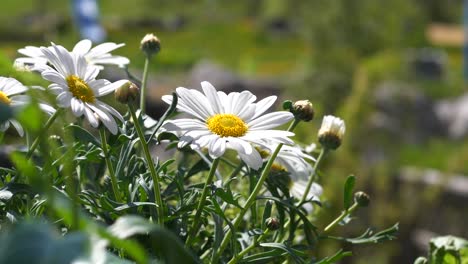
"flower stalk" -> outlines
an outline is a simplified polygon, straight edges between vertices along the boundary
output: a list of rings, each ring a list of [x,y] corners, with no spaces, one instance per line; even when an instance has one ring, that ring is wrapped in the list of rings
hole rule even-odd
[[[313,168],[313,173],[309,179],[303,196],[300,202],[300,204],[304,202],[306,200],[309,193],[312,185],[316,178],[318,168],[328,151],[328,149],[326,148],[322,148],[320,153]]]
[[[330,232],[335,226],[347,216],[354,212],[359,206],[358,202],[355,202],[353,205],[344,211],[333,221],[324,229],[324,233]]]
[[[56,110],[48,120],[40,133],[41,134],[48,130],[62,111],[62,109],[60,108]],[[40,142],[41,136],[42,135],[38,135],[33,142],[26,155],[27,159],[31,158],[31,157],[35,150],[38,146]]]
[[[218,158],[214,159],[212,165],[210,169],[209,174],[204,185],[196,211],[193,224],[186,241],[186,245],[190,245],[192,242],[200,226],[200,217],[203,210],[203,209],[209,189],[209,187],[213,179],[213,177],[218,166],[220,159]]]
[[[102,127],[99,129],[100,135],[101,143],[105,161],[107,166],[111,181],[112,188],[114,196],[114,199],[118,202],[122,202],[119,189],[117,180],[114,169],[111,162],[110,157],[109,151],[107,147],[107,142],[105,129],[106,128]]]
[[[158,219],[157,223],[163,226],[165,217],[164,214],[164,207],[161,195],[160,186],[160,180],[153,162],[149,149],[148,145],[146,142],[144,134],[142,129],[138,121],[135,108],[130,102],[128,105],[129,111],[132,117],[135,128],[140,139],[140,143],[143,149],[145,159],[148,165],[153,182],[153,188],[155,196],[155,201],[157,204],[157,214]]]
[[[142,80],[140,98],[140,115],[144,115],[145,113],[146,108],[145,106],[146,90],[147,82],[149,67],[151,56],[146,56],[143,73]]]

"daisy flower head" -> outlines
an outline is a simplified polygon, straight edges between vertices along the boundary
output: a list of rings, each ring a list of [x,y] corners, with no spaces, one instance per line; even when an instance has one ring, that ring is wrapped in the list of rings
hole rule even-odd
[[[177,109],[191,116],[191,118],[184,118],[167,121],[164,126],[167,131],[181,133],[178,146],[183,147],[189,144],[194,149],[207,148],[209,155],[213,158],[217,158],[223,155],[227,149],[235,150],[241,159],[250,167],[257,170],[262,166],[263,161],[259,153],[251,144],[262,145],[265,139],[280,143],[290,144],[294,143],[289,137],[295,135],[291,132],[272,129],[293,119],[293,115],[289,112],[283,111],[265,113],[273,104],[276,100],[276,96],[271,96],[254,103],[257,97],[248,91],[227,93],[217,90],[207,81],[201,83],[203,93],[196,90],[180,87],[176,89],[179,99]],[[167,95],[162,98],[166,103],[172,103],[172,96]]]
[[[25,92],[29,89],[14,78],[0,77],[0,104],[9,108],[14,111],[21,107],[29,102],[28,96],[23,94]],[[15,128],[20,136],[24,136],[24,131],[21,125],[15,120],[10,118],[6,121],[0,124],[0,131],[4,132],[10,127],[10,123]]]
[[[98,68],[103,69],[103,65],[116,65],[120,67],[124,67],[131,62],[127,57],[112,55],[110,52],[125,45],[124,43],[119,44],[108,42],[100,44],[92,48],[92,42],[87,39],[78,42],[73,48],[72,53],[83,56],[89,64],[96,65]],[[14,68],[21,70],[32,70],[40,72],[47,69],[47,64],[49,61],[47,57],[43,52],[43,47],[27,46],[18,50],[19,53],[25,56],[16,59],[14,63]],[[47,49],[53,50],[52,45]]]
[[[57,102],[60,107],[65,108],[70,107],[73,114],[77,117],[84,116],[93,127],[97,128],[100,122],[113,134],[117,134],[118,130],[117,124],[114,117],[124,122],[122,116],[112,107],[98,100],[99,97],[106,95],[110,93],[127,82],[127,80],[122,80],[112,83],[103,79],[96,79],[99,69],[87,63],[86,59],[81,55],[69,52],[61,46],[54,45],[50,48],[40,48],[52,67],[48,67],[41,74],[43,78],[51,82],[48,88],[57,95]]]

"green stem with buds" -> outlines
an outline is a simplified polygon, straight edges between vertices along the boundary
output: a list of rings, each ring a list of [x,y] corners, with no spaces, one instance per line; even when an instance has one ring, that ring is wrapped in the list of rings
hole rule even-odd
[[[104,155],[105,160],[109,173],[111,180],[112,188],[114,196],[114,199],[118,202],[122,202],[120,195],[120,193],[117,180],[114,169],[112,165],[112,163],[110,159],[109,148],[108,150],[107,145],[106,132],[104,126],[99,129],[102,148]]]
[[[41,134],[48,130],[58,116],[62,111],[62,109],[60,108],[55,111],[55,112],[48,120],[40,132],[40,134]],[[38,146],[40,141],[41,135],[38,135],[33,142],[27,153],[26,157],[29,159],[31,157],[35,150]]]
[[[247,211],[252,205],[256,201],[257,196],[261,189],[265,180],[269,174],[271,168],[277,156],[283,145],[284,144],[280,143],[272,154],[265,167],[263,170],[261,175],[255,187],[250,195],[247,200],[243,208],[235,219],[233,223],[234,229],[237,229]],[[222,254],[231,238],[233,230],[229,229],[226,234],[217,252],[213,256],[213,263],[217,263],[221,254]],[[294,129],[301,120],[294,119],[287,131],[293,131]]]
[[[140,92],[140,111],[141,109],[140,115],[146,114],[145,113],[145,109],[146,89],[148,74],[149,68],[149,64],[151,57],[152,56],[146,56],[144,67],[143,75],[142,78],[142,82]]]
[[[200,217],[203,210],[203,209],[209,189],[209,185],[210,185],[213,179],[213,177],[218,166],[220,160],[221,159],[218,158],[214,159],[207,178],[203,188],[201,196],[197,207],[196,212],[194,219],[193,225],[190,231],[186,241],[186,245],[190,245],[198,230],[200,226]]]
[[[312,185],[316,178],[318,168],[327,152],[328,152],[328,149],[323,147],[314,165],[313,169],[313,173],[308,182],[303,196],[300,202],[301,203],[303,203],[307,198],[308,194],[310,191]]]
[[[153,182],[153,187],[155,196],[155,200],[157,204],[158,223],[162,226],[164,225],[164,218],[165,220],[164,211],[164,207],[161,195],[160,186],[160,180],[155,167],[147,144],[145,138],[143,131],[139,123],[138,119],[136,115],[135,107],[130,103],[128,105],[130,114],[131,114],[135,128],[139,137],[141,146],[142,146],[146,161],[148,165]]]
[[[347,216],[349,215],[356,210],[359,206],[357,202],[356,201],[353,205],[341,213],[341,215],[339,216],[327,226],[324,230],[325,234],[326,233],[330,231],[341,221]]]

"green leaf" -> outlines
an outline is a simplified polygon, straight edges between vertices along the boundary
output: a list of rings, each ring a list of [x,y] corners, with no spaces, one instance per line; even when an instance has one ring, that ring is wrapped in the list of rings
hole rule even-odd
[[[92,144],[97,146],[100,147],[101,143],[99,139],[94,136],[89,132],[80,126],[72,124],[69,125],[65,127],[65,129],[72,133],[74,138],[80,142],[84,144],[92,143]]]
[[[327,238],[343,241],[353,244],[379,243],[380,242],[391,240],[395,239],[397,237],[395,235],[399,228],[397,223],[391,227],[381,231],[374,234],[372,230],[368,229],[362,234],[358,237],[352,238],[348,238],[338,237],[328,236]]]
[[[344,207],[346,210],[352,205],[353,201],[353,189],[355,185],[355,180],[356,180],[354,175],[351,175],[347,177],[344,187]]]
[[[340,249],[339,251],[332,256],[324,258],[318,262],[314,263],[315,264],[330,264],[335,263],[343,258],[348,256],[352,256],[352,252],[350,251],[343,251],[343,249]]]
[[[290,257],[292,257],[295,263],[304,263],[304,260],[296,254],[301,252],[294,250],[284,244],[280,243],[260,243],[260,246],[263,247],[280,249],[281,250],[288,253]]]
[[[1,103],[0,104],[0,124],[2,124],[8,120],[13,117],[13,112],[11,107],[5,104]]]
[[[155,127],[153,132],[147,142],[150,142],[154,137],[163,124],[166,119],[172,114],[175,112],[178,101],[178,97],[176,93],[174,93],[176,92],[172,93],[172,102],[170,106],[159,120]],[[160,140],[159,135],[158,137],[158,143]]]
[[[242,209],[237,200],[239,197],[240,196],[234,197],[234,196],[229,187],[225,190],[222,188],[217,188],[215,191],[215,195],[220,198],[226,203],[234,205],[239,208]]]
[[[262,218],[262,222],[261,224],[262,230],[264,230],[266,229],[265,225],[266,219],[270,217],[271,216],[271,212],[273,203],[272,201],[267,201],[265,205],[263,214]]]
[[[42,112],[37,104],[33,103],[29,104],[20,110],[22,111],[16,115],[16,119],[22,124],[23,128],[29,131],[34,133],[39,131],[44,123],[43,120],[43,116]]]
[[[3,232],[0,238],[0,263],[49,263],[53,264],[66,263],[70,263],[79,258],[85,257],[88,253],[88,239],[84,233],[71,233],[61,238],[50,226],[43,223],[33,222],[25,222],[14,226],[10,229]]]
[[[158,207],[158,205],[154,203],[150,202],[132,202],[134,203],[130,203],[119,206],[113,209],[116,211],[121,211],[126,210],[128,209],[146,205]]]
[[[144,218],[137,216],[122,216],[109,228],[110,233],[121,239],[125,239],[135,235],[150,235],[150,244],[158,256],[160,258],[166,263],[200,263],[185,247],[178,237],[176,236],[168,230],[160,227],[149,222]]]

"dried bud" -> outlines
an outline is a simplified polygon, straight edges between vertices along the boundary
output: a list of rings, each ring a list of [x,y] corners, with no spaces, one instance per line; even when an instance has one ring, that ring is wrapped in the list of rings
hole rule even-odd
[[[125,84],[120,87],[116,89],[114,95],[115,95],[115,99],[121,103],[126,104],[130,102],[132,102],[138,99],[139,95],[139,89],[134,83],[130,82],[126,82]]]
[[[294,114],[295,118],[303,121],[307,122],[312,120],[314,116],[314,111],[312,103],[308,100],[299,100],[294,103],[292,107],[292,113]]]
[[[354,199],[357,204],[361,207],[367,207],[370,201],[370,199],[369,195],[364,192],[360,191],[354,194]]]
[[[268,229],[274,231],[279,229],[280,227],[280,220],[275,217],[270,217],[265,220],[265,224]]]
[[[151,33],[152,34],[146,34],[144,38],[143,38],[141,42],[140,49],[149,57],[150,57],[154,54],[157,54],[161,49],[161,45],[159,40],[155,35]]]
[[[337,117],[330,115],[324,117],[320,130],[319,128],[318,139],[322,146],[326,148],[333,149],[337,149],[341,145],[342,141],[345,131],[345,124],[343,120]]]

